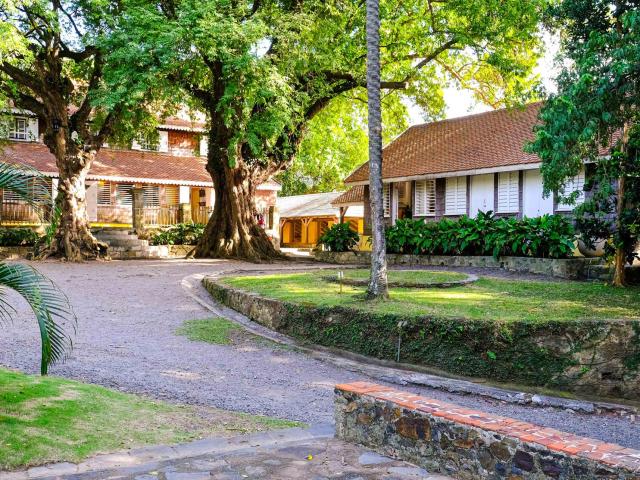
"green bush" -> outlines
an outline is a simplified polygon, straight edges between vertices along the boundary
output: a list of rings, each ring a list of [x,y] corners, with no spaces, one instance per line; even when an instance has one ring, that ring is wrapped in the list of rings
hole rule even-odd
[[[184,223],[174,225],[152,235],[149,239],[151,245],[196,245],[204,233],[205,225],[196,223]]]
[[[386,234],[388,253],[441,255],[459,255],[525,256],[543,258],[565,258],[571,255],[575,241],[575,231],[573,225],[566,217],[557,215],[545,215],[540,217],[519,219],[515,218],[497,218],[490,212],[481,212],[474,218],[463,216],[455,220],[445,219],[435,222],[426,222],[422,220],[398,220],[395,225],[387,229]]]
[[[29,228],[0,228],[0,246],[34,246],[38,241],[40,237],[36,232]]]
[[[357,245],[359,238],[359,234],[351,229],[349,223],[339,223],[333,225],[325,231],[318,241],[318,245],[325,245],[330,251],[337,252],[343,252],[350,251]]]

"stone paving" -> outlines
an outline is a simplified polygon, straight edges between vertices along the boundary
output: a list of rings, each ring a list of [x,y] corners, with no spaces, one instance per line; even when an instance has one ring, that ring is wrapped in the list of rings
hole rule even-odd
[[[292,480],[322,480],[326,479],[355,480],[453,480],[449,477],[433,473],[405,462],[395,460],[334,438],[332,426],[317,425],[307,429],[297,428],[226,438],[212,438],[180,445],[152,447],[94,457],[79,464],[63,463],[31,468],[27,471],[6,473],[0,472],[0,480],[70,479],[85,480],[109,479],[152,480],[239,480],[247,479]]]

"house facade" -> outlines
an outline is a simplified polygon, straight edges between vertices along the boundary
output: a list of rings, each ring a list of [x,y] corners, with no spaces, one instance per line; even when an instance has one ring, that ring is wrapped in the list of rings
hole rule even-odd
[[[165,226],[186,222],[206,223],[213,210],[215,199],[212,180],[206,170],[207,141],[203,124],[182,117],[173,117],[165,120],[157,129],[156,135],[134,141],[130,148],[115,148],[106,144],[99,152],[86,179],[87,214],[93,226],[130,226],[133,221],[133,192],[135,188],[143,189],[143,224],[150,227]],[[5,135],[10,142],[1,149],[0,161],[22,164],[35,169],[43,174],[54,199],[57,191],[58,175],[55,159],[40,137],[38,119],[28,112],[12,110],[5,123]],[[0,225],[34,225],[41,221],[43,212],[26,204],[10,192],[0,192]],[[280,184],[270,181],[258,187],[255,200],[261,224],[276,241],[278,233],[275,205]],[[41,210],[51,209],[49,205],[42,205]]]
[[[458,217],[462,215],[475,216],[478,212],[491,210],[498,216],[535,217],[547,214],[569,214],[576,206],[564,204],[552,196],[544,199],[539,157],[524,151],[525,145],[534,138],[533,128],[536,124],[541,104],[536,102],[521,109],[510,110],[504,109],[411,127],[384,148],[382,168],[384,215],[390,225],[400,218],[423,219],[427,221]],[[358,168],[344,181],[348,186],[361,188],[366,220],[369,218],[369,193],[368,180],[369,172],[368,163]],[[564,186],[566,192],[581,191],[577,203],[584,201],[583,188],[591,166],[587,166]]]
[[[352,229],[359,233],[363,233],[364,224],[362,203],[350,205],[333,203],[342,196],[341,192],[330,192],[326,193],[311,194],[283,197],[279,197],[277,201],[278,211],[280,218],[280,237],[282,247],[293,248],[311,248],[316,246],[321,235],[330,227],[339,222],[349,223]]]

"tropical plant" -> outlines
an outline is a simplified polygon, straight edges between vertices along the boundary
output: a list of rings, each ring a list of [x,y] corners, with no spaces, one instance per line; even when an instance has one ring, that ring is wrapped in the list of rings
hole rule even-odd
[[[390,253],[424,254],[433,255],[491,255],[495,257],[504,256],[525,256],[541,258],[565,258],[571,255],[575,247],[575,231],[573,225],[566,217],[559,215],[545,215],[540,217],[519,219],[514,217],[506,218],[496,217],[490,212],[481,212],[474,218],[463,216],[455,220],[448,219],[432,222],[407,219],[398,220],[394,226],[388,228],[386,232],[387,248]]]
[[[73,344],[67,330],[75,330],[76,318],[68,299],[64,294],[52,281],[32,267],[24,264],[0,262],[0,321],[5,322],[9,321],[15,313],[15,310],[1,290],[12,289],[25,299],[34,313],[38,324],[41,340],[41,374],[47,374],[49,366],[55,362],[63,360]],[[48,204],[51,205],[51,199],[43,177],[36,172],[17,165],[6,163],[0,163],[0,189],[13,192],[22,200],[34,206],[40,204],[43,197],[48,199]]]
[[[625,265],[633,262],[640,235],[640,84],[638,80],[640,69],[640,13],[637,0],[563,0],[551,6],[550,25],[560,30],[562,40],[560,54],[562,69],[556,80],[558,91],[547,100],[540,114],[541,125],[536,129],[536,138],[529,148],[541,158],[545,195],[556,194],[566,203],[573,203],[582,192],[573,187],[567,188],[567,182],[585,167],[589,169],[590,177],[585,187],[590,192],[585,201],[575,209],[577,225],[586,244],[592,247],[595,240],[607,240],[605,252],[613,261],[615,268],[613,284],[625,285]]]
[[[35,231],[30,228],[0,228],[0,246],[34,246],[39,241],[40,237]]]
[[[370,300],[388,297],[388,284],[385,237],[382,171],[382,138],[380,60],[380,15],[379,0],[366,0],[366,42],[367,46],[366,59],[366,70],[368,109],[369,170],[369,188],[371,211],[371,267],[370,278],[365,297]]]
[[[183,223],[174,225],[166,229],[153,234],[149,238],[151,245],[197,245],[204,232],[205,225],[196,223]]]
[[[330,251],[337,252],[344,252],[351,251],[358,244],[359,238],[358,233],[352,230],[349,223],[345,222],[346,223],[338,223],[333,225],[322,234],[318,241],[318,245],[325,245]]]

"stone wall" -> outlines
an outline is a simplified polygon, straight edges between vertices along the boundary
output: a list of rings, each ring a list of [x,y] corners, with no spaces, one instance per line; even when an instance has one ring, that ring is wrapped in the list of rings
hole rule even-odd
[[[620,446],[486,413],[364,382],[336,386],[335,410],[336,434],[341,439],[370,447],[385,455],[412,462],[431,471],[451,475],[461,480],[491,479],[530,480],[565,479],[640,479],[640,452]]]
[[[404,316],[392,313],[379,313],[338,306],[324,307],[284,302],[228,286],[214,277],[204,277],[203,285],[217,301],[274,330],[311,343],[348,351],[381,359],[395,361],[397,353],[398,325],[402,324],[401,362],[438,369],[462,376],[488,378],[502,382],[509,382],[562,389],[590,395],[635,399],[640,395],[640,322],[586,320],[502,323],[490,318],[479,320],[453,319],[436,315]],[[493,352],[495,357],[491,362],[487,358],[487,351]]]
[[[33,247],[21,246],[2,246],[0,249],[0,260],[9,260],[29,258],[33,255]]]
[[[522,257],[501,257],[497,259],[491,256],[447,256],[388,254],[387,259],[389,265],[416,266],[484,267],[493,268],[500,268],[511,271],[540,274],[569,279],[584,279],[589,278],[589,268],[595,265],[600,265],[601,259],[578,258],[564,259],[553,259]],[[370,254],[366,252],[328,252],[318,251],[314,253],[316,260],[327,263],[370,265]]]
[[[109,254],[112,259],[117,260],[140,259],[161,259],[184,258],[196,247],[191,245],[158,245],[154,246],[143,245],[131,247],[120,247],[114,246],[109,248]]]

